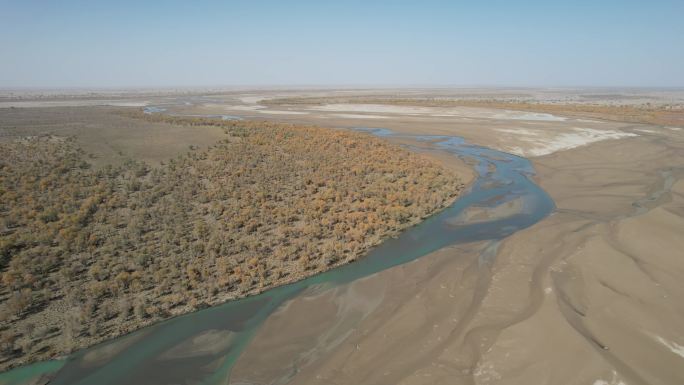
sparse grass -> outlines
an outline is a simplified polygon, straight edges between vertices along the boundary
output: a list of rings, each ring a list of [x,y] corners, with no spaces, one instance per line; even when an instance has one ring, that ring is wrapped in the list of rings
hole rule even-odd
[[[120,114],[121,108],[107,107],[51,107],[49,108],[12,108],[0,109],[0,142],[5,142],[32,135],[50,135],[74,138],[77,146],[84,150],[86,159],[95,168],[101,168],[107,165],[120,165],[128,159],[142,161],[154,166],[188,151],[189,146],[205,148],[227,137],[222,127],[208,126],[200,130],[187,124],[174,124],[136,119]]]

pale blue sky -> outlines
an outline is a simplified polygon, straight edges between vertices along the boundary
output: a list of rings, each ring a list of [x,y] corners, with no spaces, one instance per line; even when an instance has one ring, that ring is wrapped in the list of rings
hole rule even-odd
[[[624,1],[429,1],[273,1],[245,0],[223,1],[76,1],[0,0],[0,88],[27,87],[225,86],[234,85],[416,85],[583,86],[684,86],[684,0]]]

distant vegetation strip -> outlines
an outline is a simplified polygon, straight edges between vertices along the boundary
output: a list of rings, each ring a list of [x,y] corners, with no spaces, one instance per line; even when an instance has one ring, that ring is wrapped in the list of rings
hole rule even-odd
[[[478,107],[549,113],[580,117],[602,119],[614,121],[651,124],[680,127],[684,127],[684,106],[677,104],[652,104],[648,103],[637,105],[619,105],[588,103],[574,103],[570,102],[556,103],[551,103],[532,101],[522,101],[495,99],[465,99],[443,98],[402,98],[372,97],[305,97],[303,98],[285,98],[265,100],[260,103],[270,105],[316,105],[344,103],[349,104],[380,104],[410,106],[439,107]]]
[[[206,150],[195,149],[156,168],[131,160],[122,165],[93,169],[74,139],[43,135],[0,144],[0,300],[0,371],[32,361],[53,358],[163,319],[266,290],[356,260],[375,245],[452,203],[464,187],[457,175],[426,158],[366,134],[313,127],[249,121],[226,121],[149,115],[127,112],[128,117],[197,126],[218,125],[225,128],[227,138]]]

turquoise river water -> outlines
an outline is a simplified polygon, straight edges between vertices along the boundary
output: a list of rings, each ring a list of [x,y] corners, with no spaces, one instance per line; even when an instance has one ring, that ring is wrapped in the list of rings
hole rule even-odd
[[[75,353],[65,359],[34,364],[0,374],[0,384],[22,384],[43,376],[52,377],[50,384],[58,385],[161,384],[212,384],[227,383],[232,366],[260,326],[278,307],[304,290],[314,287],[320,289],[342,285],[395,266],[409,262],[446,246],[461,243],[485,240],[500,240],[521,229],[531,226],[553,211],[554,201],[530,179],[534,172],[531,163],[524,158],[490,149],[467,144],[461,138],[445,136],[411,136],[415,139],[432,143],[437,148],[467,159],[475,164],[477,178],[468,191],[446,209],[376,247],[365,257],[357,261],[295,283],[275,288],[261,294],[182,316],[142,329],[132,334]],[[521,211],[508,217],[470,223],[462,223],[453,221],[463,210],[471,206],[492,207],[518,198],[523,202]],[[177,352],[209,335],[213,349],[194,349],[192,354]],[[394,136],[394,132],[384,129],[362,129],[378,136]]]

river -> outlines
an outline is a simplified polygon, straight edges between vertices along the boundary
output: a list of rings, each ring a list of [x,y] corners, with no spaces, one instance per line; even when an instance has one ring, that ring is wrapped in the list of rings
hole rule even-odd
[[[531,180],[534,172],[530,162],[524,158],[487,148],[467,144],[460,137],[442,136],[407,136],[411,139],[430,143],[436,148],[474,162],[477,177],[469,190],[443,211],[404,231],[396,238],[389,239],[369,252],[367,256],[357,261],[295,283],[275,288],[261,294],[182,316],[153,325],[126,336],[77,352],[65,359],[35,364],[13,370],[0,375],[0,384],[21,384],[41,376],[54,377],[50,383],[56,385],[107,384],[171,384],[186,383],[209,384],[225,383],[235,362],[260,326],[276,309],[305,290],[324,290],[346,284],[395,266],[409,262],[449,245],[484,240],[499,240],[534,224],[551,213],[555,207],[552,198]],[[522,202],[518,211],[505,217],[473,221],[456,220],[463,211],[470,207],[494,207],[514,200]],[[384,129],[363,129],[378,136],[399,136],[394,132]]]

